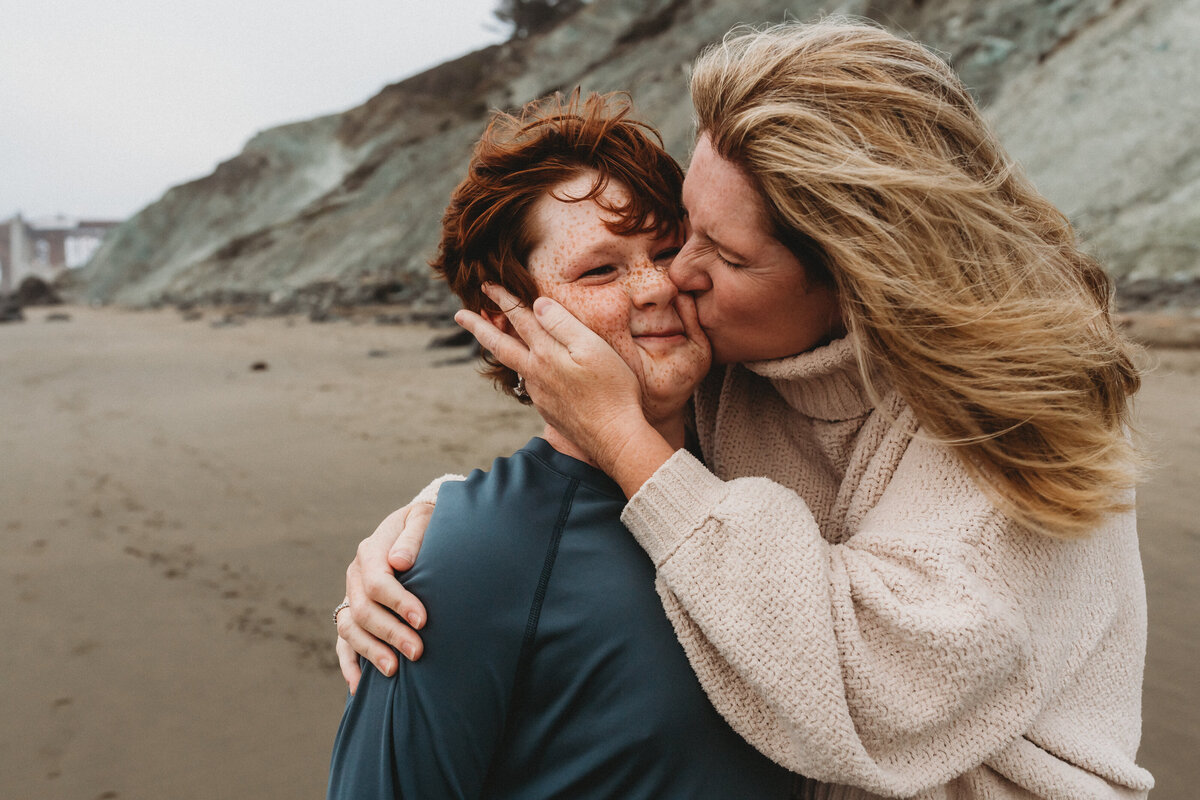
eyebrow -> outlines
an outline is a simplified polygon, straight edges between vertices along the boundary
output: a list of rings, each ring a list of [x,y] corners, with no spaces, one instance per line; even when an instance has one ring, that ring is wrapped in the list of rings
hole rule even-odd
[[[609,261],[616,257],[613,253],[609,245],[599,244],[586,249],[573,252],[569,255],[567,260],[569,266],[574,266],[582,262],[592,260],[600,260]]]

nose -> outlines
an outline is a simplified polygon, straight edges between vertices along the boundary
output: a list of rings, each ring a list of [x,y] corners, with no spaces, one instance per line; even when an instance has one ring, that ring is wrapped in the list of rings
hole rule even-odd
[[[675,256],[667,271],[671,280],[680,292],[696,292],[705,291],[711,288],[711,282],[698,257],[697,241],[694,236],[689,236],[683,246]]]
[[[678,293],[675,285],[669,277],[666,271],[652,261],[646,259],[630,277],[629,286],[629,296],[636,307],[665,306],[671,303]]]

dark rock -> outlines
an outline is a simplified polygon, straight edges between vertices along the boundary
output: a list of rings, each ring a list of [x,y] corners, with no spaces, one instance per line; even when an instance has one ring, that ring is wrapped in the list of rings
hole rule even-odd
[[[309,321],[315,323],[323,323],[337,321],[345,319],[345,315],[335,313],[327,306],[311,309],[308,315]]]
[[[379,325],[401,325],[410,324],[411,320],[407,312],[377,314],[374,318],[374,322]]]
[[[52,286],[37,276],[29,275],[22,280],[13,296],[22,307],[57,305],[62,304],[62,300]]]
[[[24,321],[24,315],[20,304],[15,298],[9,297],[0,297],[0,323]]]
[[[267,371],[269,367],[268,363],[264,361],[257,361],[252,363],[249,370],[256,372],[260,372]]]
[[[244,324],[244,319],[239,315],[232,313],[226,313],[219,319],[211,322],[210,326],[214,328],[218,328],[236,326]]]
[[[433,362],[432,366],[437,367],[453,366],[475,362],[478,350],[472,350],[463,355],[449,357],[444,359],[440,359]]]
[[[1200,307],[1200,276],[1191,276],[1182,275],[1166,278],[1143,278],[1118,281],[1116,289],[1117,307],[1121,312],[1161,311],[1166,310],[1189,309]]]
[[[415,308],[410,313],[410,318],[411,322],[424,324],[430,327],[437,328],[446,328],[457,327],[453,319],[453,312],[437,308]]]
[[[428,344],[426,349],[451,348],[470,346],[477,346],[477,342],[472,334],[468,330],[459,329],[458,331],[434,337]]]

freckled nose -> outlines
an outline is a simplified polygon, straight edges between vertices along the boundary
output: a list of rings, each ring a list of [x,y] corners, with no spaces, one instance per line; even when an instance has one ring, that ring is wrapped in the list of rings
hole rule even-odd
[[[677,294],[677,289],[667,273],[652,261],[647,260],[632,274],[629,284],[629,293],[632,301],[638,306],[665,305],[670,303]]]

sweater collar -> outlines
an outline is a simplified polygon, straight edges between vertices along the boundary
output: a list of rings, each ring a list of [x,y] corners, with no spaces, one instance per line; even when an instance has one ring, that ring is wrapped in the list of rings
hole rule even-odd
[[[743,363],[746,369],[768,380],[790,406],[806,416],[827,421],[839,421],[862,417],[874,408],[862,379],[855,354],[856,346],[854,333],[823,346],[791,357]],[[883,394],[882,376],[878,370],[872,370],[872,379],[878,393]]]

